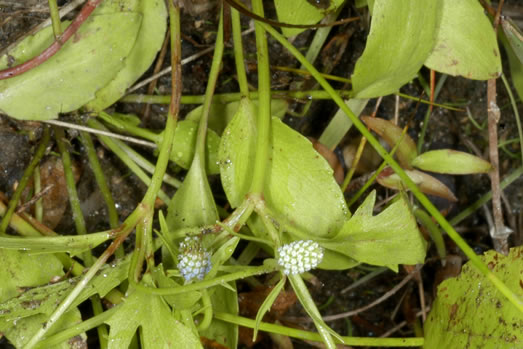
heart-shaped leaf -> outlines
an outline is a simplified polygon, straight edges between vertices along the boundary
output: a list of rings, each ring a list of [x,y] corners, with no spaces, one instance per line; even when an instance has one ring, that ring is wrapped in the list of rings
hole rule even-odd
[[[266,169],[266,178],[264,190],[266,205],[289,224],[309,233],[313,236],[327,236],[335,234],[342,226],[348,211],[343,195],[333,176],[333,172],[326,160],[314,150],[310,141],[284,124],[277,118],[271,118],[271,147],[270,161]],[[236,115],[223,134],[219,152],[220,172],[223,186],[229,201],[233,207],[237,207],[244,199],[249,189],[254,163],[256,139],[255,112],[250,101],[244,98]]]

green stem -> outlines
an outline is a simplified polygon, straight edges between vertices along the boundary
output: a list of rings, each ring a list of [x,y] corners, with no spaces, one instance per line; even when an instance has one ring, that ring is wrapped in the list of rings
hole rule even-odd
[[[198,329],[201,333],[201,331],[205,331],[210,325],[212,321],[213,315],[213,309],[211,299],[207,290],[202,290],[201,296],[202,294],[202,300],[203,318],[199,324]]]
[[[56,0],[48,0],[48,3],[51,19],[53,31],[55,38],[58,38],[62,33],[61,23],[59,11]]]
[[[504,74],[501,74],[501,78],[507,91],[514,113],[518,132],[520,145],[520,154],[523,164],[523,129],[522,127],[518,109],[515,99],[509,84]]]
[[[300,61],[320,84],[332,97],[338,106],[344,110],[347,116],[351,119],[355,126],[369,142],[380,155],[398,175],[401,179],[430,214],[437,220],[440,225],[467,256],[475,267],[491,281],[501,293],[505,295],[509,300],[519,311],[523,312],[523,301],[516,295],[494,274],[488,268],[455,230],[438,210],[407,175],[400,166],[387,152],[379,142],[366,128],[363,124],[352,112],[346,105],[341,98],[330,85],[312,65],[308,63],[301,53],[292,45],[284,37],[271,27],[263,23],[256,22],[262,26],[278,41]]]
[[[386,347],[419,347],[424,345],[424,338],[382,338],[360,337],[350,337],[342,336],[341,339],[343,344],[351,346],[369,346],[385,348]],[[259,330],[271,333],[275,333],[284,335],[303,340],[307,340],[321,342],[323,338],[317,333],[306,331],[265,322],[260,322],[259,327],[258,325]],[[225,322],[253,329],[257,326],[255,320],[226,313],[219,312],[215,312],[214,317]]]
[[[204,102],[201,116],[199,122],[195,151],[195,159],[192,161],[200,161],[200,168],[205,170],[205,153],[206,149],[205,144],[209,114],[212,102],[212,98],[218,78],[224,50],[223,27],[223,11],[220,9],[220,17],[216,40],[215,43],[215,48],[207,85],[206,89]]]
[[[418,153],[422,153],[421,152],[424,142],[424,140],[429,121],[432,111],[430,107],[429,107],[426,113],[418,141],[417,148]],[[434,97],[434,101],[436,100],[442,87],[446,80],[448,75],[444,74],[443,74],[439,80],[435,88]]]
[[[333,332],[323,320],[321,315],[314,302],[304,282],[300,275],[288,275],[288,278],[301,304],[312,319],[315,325],[327,348],[334,349],[337,347],[332,336],[331,332]]]
[[[492,196],[492,192],[490,191],[485,194],[479,199],[450,220],[449,223],[454,226],[461,222],[486,203],[491,200]],[[509,175],[501,181],[500,185],[501,189],[505,189],[507,187],[512,183],[523,175],[523,167],[519,167],[519,168],[515,170]]]
[[[144,292],[156,295],[170,295],[179,294],[207,289],[218,285],[222,285],[225,283],[242,279],[253,276],[266,274],[278,270],[278,267],[274,264],[269,265],[265,265],[254,267],[244,267],[244,270],[234,273],[224,275],[211,279],[174,288],[153,288],[144,286],[140,284],[135,284],[134,286]]]
[[[42,192],[41,184],[40,167],[41,166],[37,165],[34,172],[33,177],[34,175],[34,181],[35,195],[37,195]],[[37,221],[42,222],[43,220],[43,198],[39,198],[35,203],[35,217]]]
[[[161,135],[144,128],[139,127],[120,120],[103,111],[98,113],[98,117],[118,130],[138,136],[158,144],[161,139]],[[169,102],[170,96],[165,96],[168,98],[166,104],[170,103]]]
[[[104,199],[107,208],[110,227],[114,229],[118,226],[119,222],[118,213],[115,206],[115,203],[108,185],[103,171],[101,166],[90,134],[84,131],[81,131],[80,134],[82,142],[87,151],[87,155],[89,160],[89,163],[93,172],[98,186]],[[117,257],[123,257],[118,255],[117,255]]]
[[[54,126],[55,137],[61,156],[69,199],[77,233],[79,235],[83,235],[87,234],[86,224],[80,204],[73,171],[73,166],[69,151],[65,143],[65,131],[60,127]],[[97,329],[102,348],[106,348],[107,346],[105,339],[108,335],[107,327],[104,325],[100,325]],[[94,295],[91,299],[91,304],[95,315],[102,313],[103,309],[100,298]],[[92,266],[94,259],[90,251],[88,251],[82,254],[86,266]]]
[[[432,239],[436,247],[440,259],[444,260],[446,256],[446,250],[444,240],[440,230],[434,222],[433,222],[431,217],[423,210],[419,208],[415,208],[413,212],[416,218],[426,227],[429,232]]]
[[[131,170],[142,182],[150,188],[152,180],[119,146],[120,142],[107,136],[102,135],[98,135],[98,138]],[[105,130],[105,127],[98,121],[94,119],[89,119],[87,122],[88,126],[98,129]],[[158,197],[164,202],[168,203],[170,199],[161,189],[158,193]]]
[[[25,170],[23,175],[12,197],[9,201],[7,211],[4,215],[0,224],[0,235],[4,235],[13,215],[17,205],[21,197],[23,191],[26,187],[33,173],[35,168],[38,164],[42,158],[44,154],[50,139],[50,135],[48,127],[44,127],[44,133],[41,141],[36,151],[34,156],[29,165]]]
[[[70,338],[74,337],[99,326],[105,323],[115,312],[119,310],[119,306],[115,306],[87,320],[83,321],[79,324],[71,326],[66,329],[44,339],[37,344],[36,348],[50,348],[56,346],[61,343],[66,341]]]
[[[248,97],[249,93],[247,76],[245,68],[245,62],[244,58],[242,41],[240,16],[239,12],[235,9],[231,7],[231,18],[234,47],[235,66],[236,66],[238,82],[240,90],[241,97]]]
[[[250,193],[255,194],[262,194],[265,181],[265,170],[267,166],[269,155],[270,130],[271,118],[270,103],[271,95],[269,55],[266,33],[264,28],[260,22],[255,21],[255,32],[257,53],[258,65],[258,85],[259,97],[257,119],[256,155],[254,165],[252,183],[251,181]],[[252,6],[253,12],[262,17],[264,16],[263,4],[263,0],[252,0]]]

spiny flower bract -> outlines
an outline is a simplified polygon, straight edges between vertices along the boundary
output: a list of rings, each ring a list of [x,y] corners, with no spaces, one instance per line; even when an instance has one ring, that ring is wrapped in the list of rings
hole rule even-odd
[[[283,269],[283,273],[287,275],[292,274],[299,274],[313,269],[320,264],[323,258],[323,248],[318,243],[311,240],[298,240],[282,246],[278,248],[278,255],[279,253],[278,263]]]
[[[206,274],[211,270],[211,254],[206,249],[202,247],[198,237],[193,236],[191,237],[187,237],[180,243],[179,248],[180,252],[178,256],[178,268],[183,278],[188,282],[197,279],[202,280]]]

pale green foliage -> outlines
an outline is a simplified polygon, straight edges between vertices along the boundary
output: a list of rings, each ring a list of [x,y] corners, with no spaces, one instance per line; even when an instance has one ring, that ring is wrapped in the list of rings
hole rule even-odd
[[[523,346],[523,314],[508,301],[491,282],[469,262],[463,268],[461,274],[457,277],[446,280],[439,285],[436,300],[433,305],[424,327],[425,333],[425,349],[452,348],[471,348],[500,349],[519,348]],[[509,255],[505,256],[494,251],[488,251],[481,258],[497,276],[503,282],[522,300],[523,290],[521,286],[521,273],[523,269],[522,247],[511,248]]]
[[[437,22],[436,18],[439,10],[437,1],[429,0],[398,0],[394,1],[382,0],[376,0],[374,4],[372,22],[365,49],[362,56],[357,61],[352,79],[355,98],[371,98],[386,95],[396,92],[400,87],[414,78],[424,63],[433,46]]]
[[[291,1],[287,0],[275,0],[274,2],[279,21],[282,22],[292,24],[315,24],[321,20],[328,12],[333,12],[343,4],[344,0],[315,0],[311,1],[303,0],[295,0]],[[294,36],[304,31],[305,29],[283,27],[282,31],[285,36]],[[317,6],[313,5],[317,2]]]
[[[485,80],[498,77],[501,73],[501,59],[495,33],[491,24],[484,12],[483,8],[477,0],[438,0],[441,10],[438,14],[438,29],[436,33],[436,40],[433,50],[426,60],[425,65],[431,69],[451,75],[459,75],[470,79]]]
[[[330,240],[319,241],[321,246],[346,255],[360,262],[376,265],[385,266],[397,271],[399,264],[412,264],[423,263],[425,256],[426,243],[419,231],[415,220],[410,210],[408,203],[402,195],[381,213],[375,216],[372,215],[376,195],[374,190],[348,221],[344,225],[340,232]]]
[[[59,113],[68,112],[77,109],[95,97],[95,93],[111,81],[118,71],[123,68],[125,58],[130,51],[137,35],[141,18],[140,14],[123,12],[103,15],[92,15],[72,38],[52,57],[40,65],[21,75],[8,79],[0,81],[0,109],[10,116],[18,119],[35,120],[43,120],[56,118]],[[32,56],[36,56],[42,47],[32,46],[27,38],[10,54],[16,58],[18,52],[30,51]],[[52,37],[52,30],[49,28],[36,35]]]
[[[335,234],[341,227],[348,211],[341,191],[332,175],[332,170],[326,161],[313,148],[310,142],[304,137],[284,124],[277,118],[271,118],[271,148],[266,173],[264,196],[267,206],[287,222],[308,233],[312,236],[323,237]],[[229,202],[234,208],[241,203],[248,192],[253,166],[256,138],[254,109],[249,101],[244,100],[237,113],[223,134],[219,153],[222,183]]]
[[[454,174],[456,175],[460,174],[485,173],[491,170],[492,167],[490,163],[474,155],[459,151],[448,149],[440,149],[426,152],[418,156],[413,160],[412,165],[423,170],[438,173]]]
[[[160,296],[151,295],[139,290],[133,289],[129,292],[121,307],[107,322],[110,327],[109,340],[108,338],[109,349],[114,349],[127,348],[131,342],[132,338],[139,327],[143,346],[144,349],[171,348],[201,348],[200,340],[191,330],[173,317],[170,309]]]

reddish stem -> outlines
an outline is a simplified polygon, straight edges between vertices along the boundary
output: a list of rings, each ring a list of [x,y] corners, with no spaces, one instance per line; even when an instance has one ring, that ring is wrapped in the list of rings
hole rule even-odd
[[[79,28],[96,8],[103,0],[89,0],[83,7],[77,16],[69,26],[50,46],[37,56],[19,65],[0,71],[0,80],[10,78],[24,73],[38,66],[57,53],[60,49],[68,40],[72,35],[76,33]]]

